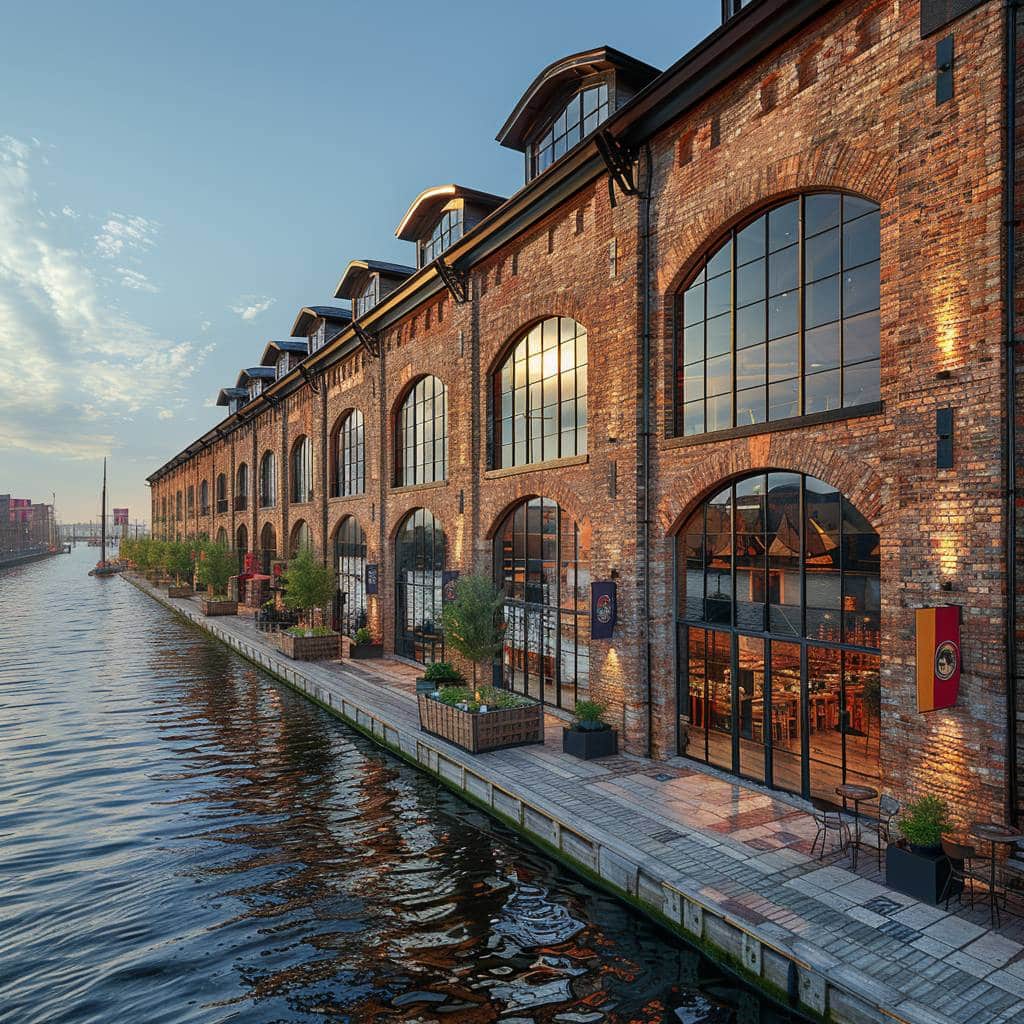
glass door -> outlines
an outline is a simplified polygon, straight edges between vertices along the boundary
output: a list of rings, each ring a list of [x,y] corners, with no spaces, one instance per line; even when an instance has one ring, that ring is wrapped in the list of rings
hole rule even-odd
[[[765,670],[765,643],[764,639],[739,635],[737,639],[737,679],[735,707],[737,720],[733,725],[739,740],[739,771],[742,776],[761,782],[765,782],[765,747],[768,737],[766,733]]]

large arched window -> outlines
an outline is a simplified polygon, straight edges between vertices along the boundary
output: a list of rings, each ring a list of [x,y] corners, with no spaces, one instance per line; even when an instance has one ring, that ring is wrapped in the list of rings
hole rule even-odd
[[[880,685],[879,662],[880,556],[878,535],[854,506],[831,485],[792,472],[768,472],[741,478],[710,497],[687,521],[677,538],[680,752],[785,790],[834,799],[835,787],[845,781],[878,784],[879,768]]]
[[[238,467],[236,473],[236,480],[234,506],[236,511],[246,511],[248,500],[249,482],[248,465],[243,462]]]
[[[587,331],[570,318],[550,318],[534,326],[515,343],[493,379],[494,439],[494,467],[501,468],[584,454],[587,450],[587,408],[588,376]]]
[[[429,483],[446,479],[447,467],[447,399],[446,386],[437,377],[427,376],[420,379],[410,390],[399,410],[396,426],[396,485],[401,486]]]
[[[182,493],[179,489],[176,494],[175,507],[175,517],[178,521],[182,519]]]
[[[733,231],[715,248],[681,296],[677,345],[677,434],[692,435],[869,405],[879,400],[880,211],[876,203],[839,193],[814,193],[787,200]]]
[[[260,507],[271,507],[276,504],[277,482],[276,461],[272,451],[268,451],[263,454],[260,464],[259,481],[259,491]]]
[[[236,533],[236,548],[239,553],[244,555],[248,550],[248,531],[247,526],[243,523],[238,526]]]
[[[420,508],[409,513],[399,528],[395,548],[396,584],[396,653],[426,664],[444,658],[442,617],[443,597],[443,572],[445,563],[446,539],[441,525],[428,510]]]
[[[225,527],[221,527],[217,530],[216,539],[216,544],[226,546],[228,542],[227,533]]]
[[[260,533],[259,540],[261,567],[264,574],[270,573],[272,561],[277,558],[276,543],[276,532],[272,524],[265,523]]]
[[[365,493],[365,447],[364,424],[362,413],[358,410],[351,410],[341,418],[334,430],[332,440],[332,450],[334,457],[332,496],[338,497]]]
[[[216,509],[217,513],[226,513],[228,509],[227,482],[225,473],[219,473],[216,479],[215,486],[215,491]]]
[[[204,479],[200,485],[199,494],[200,515],[209,515],[210,509],[209,488],[208,481]]]
[[[313,475],[312,460],[312,446],[308,436],[302,436],[293,444],[290,467],[291,477],[291,502],[302,503],[310,501],[313,495],[312,479]]]
[[[598,127],[609,115],[609,89],[605,81],[577,92],[554,119],[547,131],[532,146],[534,176],[542,172]]]
[[[354,516],[346,516],[341,521],[335,533],[335,562],[337,577],[337,594],[335,604],[335,628],[351,638],[357,630],[367,625],[367,615],[365,585],[367,550],[365,533]]]
[[[189,485],[186,490],[186,516],[191,517],[194,515],[195,501],[194,485]]]
[[[536,497],[523,502],[508,514],[494,542],[494,571],[497,584],[504,587],[506,631],[503,639],[502,674],[505,686],[571,710],[578,698],[586,695],[589,678],[589,608],[590,602],[589,531],[582,531],[573,519],[550,499]]]
[[[312,550],[312,537],[308,524],[303,520],[299,520],[292,529],[289,546],[289,557],[294,557],[302,550]]]

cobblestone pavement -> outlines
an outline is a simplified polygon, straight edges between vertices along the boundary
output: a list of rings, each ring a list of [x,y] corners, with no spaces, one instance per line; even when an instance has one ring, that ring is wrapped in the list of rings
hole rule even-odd
[[[804,801],[747,784],[679,758],[663,763],[626,755],[586,763],[561,753],[559,718],[547,716],[545,745],[498,751],[475,757],[430,737],[456,763],[549,812],[579,832],[634,854],[646,873],[656,868],[663,881],[696,891],[707,906],[719,908],[726,919],[746,923],[752,934],[789,951],[837,985],[879,1008],[873,1019],[939,1024],[950,1021],[984,1024],[1024,1023],[1024,925],[1021,917],[1005,912],[1001,929],[990,929],[988,907],[931,907],[883,886],[874,848],[862,849],[857,873],[846,856],[830,850],[822,861],[810,853],[816,829]],[[371,712],[413,743],[420,733],[414,690],[417,668],[389,659],[287,664],[338,704],[344,699]],[[286,660],[247,617],[213,619],[210,624],[275,662]],[[205,626],[194,600],[171,600],[160,599]]]

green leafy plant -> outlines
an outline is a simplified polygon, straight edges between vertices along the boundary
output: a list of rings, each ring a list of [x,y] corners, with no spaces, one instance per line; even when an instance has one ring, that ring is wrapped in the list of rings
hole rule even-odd
[[[530,699],[508,691],[488,685],[478,689],[460,685],[440,687],[437,699],[441,702],[451,706],[466,705],[466,710],[476,713],[483,707],[493,710],[525,706],[534,703]]]
[[[486,575],[472,574],[460,578],[456,584],[454,598],[443,607],[443,625],[446,644],[472,663],[474,689],[476,686],[478,664],[495,658],[500,652],[505,626],[503,618],[504,594]]]
[[[372,636],[368,628],[362,627],[356,630],[353,639],[354,644],[358,647],[370,645],[372,642]]]
[[[935,847],[940,845],[943,833],[949,830],[951,823],[948,803],[943,799],[929,795],[908,803],[902,816],[897,823],[898,829],[911,845],[921,847]]]
[[[177,584],[181,585],[181,578],[191,576],[193,569],[193,554],[192,547],[189,543],[181,541],[168,543],[166,557],[167,571],[174,576]]]
[[[321,637],[334,635],[334,631],[327,627],[322,626],[314,627],[293,626],[288,628],[285,632],[294,637]]]
[[[461,682],[462,677],[450,662],[442,661],[438,661],[427,665],[424,671],[423,677],[429,681],[441,683],[446,682],[450,682],[454,683]]]
[[[318,562],[309,548],[302,548],[290,561],[284,574],[285,592],[283,599],[286,609],[299,612],[304,618],[312,609],[328,606],[334,597],[335,585],[333,574],[329,568]]]
[[[574,725],[585,731],[596,731],[609,728],[603,719],[607,709],[605,705],[596,701],[585,699],[576,701],[574,712]]]
[[[226,600],[227,587],[231,576],[235,574],[237,567],[235,555],[227,545],[207,542],[201,546],[196,571],[200,584],[207,588],[213,599]]]

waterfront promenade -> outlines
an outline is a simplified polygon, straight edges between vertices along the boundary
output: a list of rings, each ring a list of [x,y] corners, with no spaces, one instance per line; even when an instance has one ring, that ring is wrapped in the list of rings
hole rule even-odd
[[[746,785],[678,759],[667,763],[626,756],[587,763],[562,755],[558,741],[559,720],[549,718],[547,744],[473,756],[419,730],[413,683],[417,670],[396,661],[304,663],[287,660],[246,617],[204,618],[194,599],[171,600],[134,575],[130,581],[256,663],[514,826],[518,831],[590,874],[595,880],[666,920],[684,936],[724,953],[751,978],[779,992],[796,980],[803,1008],[841,1022],[902,1021],[912,1024],[1024,1022],[1024,929],[1008,915],[1001,931],[988,928],[988,909],[934,908],[887,889],[876,880],[873,850],[862,854],[860,874],[833,856],[822,863],[809,854],[815,827],[802,802]]]

